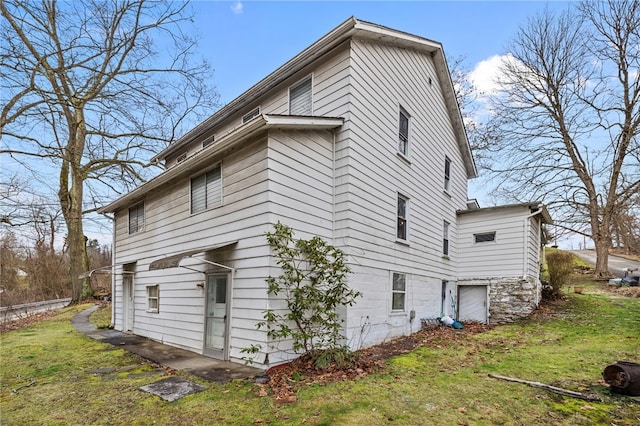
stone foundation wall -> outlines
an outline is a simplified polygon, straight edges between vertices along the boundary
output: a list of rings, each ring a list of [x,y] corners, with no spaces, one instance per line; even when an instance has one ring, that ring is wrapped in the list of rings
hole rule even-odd
[[[488,311],[489,323],[494,325],[513,322],[521,318],[527,317],[537,306],[541,296],[541,286],[536,284],[536,279],[532,277],[525,279],[518,277],[492,277],[490,278],[475,278],[459,280],[457,285],[484,285],[488,286],[489,292]]]
[[[520,278],[501,278],[490,280],[489,295],[489,320],[490,324],[496,324],[509,323],[527,316],[537,307],[537,303],[540,299],[539,294],[535,294],[540,290],[534,278],[529,278],[525,280]]]

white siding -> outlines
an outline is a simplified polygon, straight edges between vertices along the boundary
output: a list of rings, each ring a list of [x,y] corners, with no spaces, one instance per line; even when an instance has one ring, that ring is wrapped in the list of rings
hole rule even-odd
[[[348,312],[348,328],[352,334],[368,316],[371,326],[370,343],[404,334],[419,327],[419,318],[440,316],[441,307],[441,280],[455,281],[458,260],[456,210],[464,208],[467,198],[466,174],[431,56],[414,51],[354,39],[352,45],[351,108],[340,139],[348,144],[348,149],[340,151],[337,159],[336,218],[337,236],[344,236],[343,242],[356,266],[379,273],[365,277],[353,275],[352,285],[366,296]],[[407,273],[415,284],[407,294],[415,308],[407,307],[404,317],[382,307],[384,302],[390,303],[389,270]],[[409,244],[396,242],[396,212],[398,192],[409,198]],[[397,154],[399,109],[404,108],[411,117],[409,162]],[[449,258],[444,258],[442,251],[443,224],[445,220],[451,224]],[[450,195],[444,192],[444,166],[445,156],[452,160]],[[407,318],[412,309],[416,310],[416,320],[411,324]]]
[[[538,259],[537,253],[539,245],[538,228],[538,220],[534,218],[530,226],[526,224],[530,209],[520,207],[491,210],[484,210],[462,214],[458,217],[460,256],[461,261],[458,268],[460,278],[513,277],[523,276],[525,269],[529,274],[534,273],[537,278],[536,266]],[[496,232],[495,241],[491,242],[475,243],[474,233]],[[525,251],[525,232],[529,233],[528,242],[529,248]]]
[[[191,215],[189,199],[190,176],[186,176],[165,188],[163,192],[148,196],[145,200],[145,230],[129,236],[126,221],[126,208],[116,213],[115,264],[137,262],[135,278],[135,310],[134,333],[201,353],[204,327],[204,291],[196,284],[204,282],[204,274],[181,268],[147,271],[152,260],[194,249],[232,241],[239,241],[235,246],[215,252],[210,259],[237,269],[233,282],[230,328],[230,354],[232,358],[241,358],[240,350],[245,347],[244,340],[259,341],[265,339],[264,332],[255,330],[255,322],[261,318],[261,313],[266,307],[266,286],[264,279],[269,269],[269,251],[265,244],[264,234],[269,228],[267,145],[264,138],[250,143],[222,158],[223,206]],[[158,284],[160,289],[160,308],[158,313],[146,312],[146,286]],[[116,277],[116,329],[122,329],[122,274]],[[207,264],[186,258],[182,263],[204,272],[211,268]]]

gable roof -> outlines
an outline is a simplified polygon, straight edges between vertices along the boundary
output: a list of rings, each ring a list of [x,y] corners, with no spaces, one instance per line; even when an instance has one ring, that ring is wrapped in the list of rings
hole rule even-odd
[[[545,224],[553,225],[554,223],[546,205],[539,201],[532,201],[532,202],[512,204],[493,206],[481,208],[476,203],[474,207],[466,210],[458,210],[456,215],[467,215],[481,213],[497,212],[512,209],[517,209],[528,210],[532,214],[541,214],[542,219]]]
[[[298,54],[185,134],[179,139],[152,158],[151,162],[158,162],[204,135],[208,130],[248,107],[250,103],[263,96],[297,72],[320,58],[352,37],[375,41],[428,53],[433,57],[438,78],[442,84],[447,109],[454,129],[458,146],[462,154],[467,178],[477,177],[477,169],[473,158],[454,90],[448,67],[441,43],[404,32],[350,17],[317,41]]]

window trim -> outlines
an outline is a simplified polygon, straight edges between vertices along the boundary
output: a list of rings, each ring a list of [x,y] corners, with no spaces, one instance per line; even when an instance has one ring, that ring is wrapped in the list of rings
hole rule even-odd
[[[399,272],[392,271],[391,276],[391,311],[396,313],[401,312],[406,312],[406,304],[407,282],[407,274]],[[395,300],[395,296],[401,294],[402,296],[402,308],[395,308],[394,305]],[[396,289],[396,276],[402,279],[403,289]]]
[[[141,201],[128,208],[128,217],[127,215],[128,223],[128,234],[132,235],[136,233],[143,232],[145,228],[145,214],[144,201]],[[135,214],[136,220],[136,224],[135,229],[132,230],[132,212],[136,213]]]
[[[288,107],[289,115],[306,115],[310,116],[313,115],[313,76],[309,75],[296,83],[289,87],[288,94]],[[292,112],[292,91],[297,89],[306,84],[309,84],[308,92],[305,90],[299,94],[307,96],[307,92],[308,93],[309,99],[309,114],[301,114]]]
[[[410,204],[410,198],[405,196],[398,192],[396,199],[396,240],[402,242],[409,242],[409,226]],[[404,216],[400,216],[400,200],[404,200]],[[400,235],[401,220],[404,220],[404,235],[402,238]]]
[[[257,107],[253,109],[244,115],[243,115],[242,119],[242,123],[244,124],[250,121],[254,118],[260,115],[260,106],[257,106]]]
[[[153,313],[159,313],[159,305],[160,299],[159,284],[151,285],[146,286],[147,307],[146,312]],[[155,288],[155,295],[151,295],[151,290]],[[155,308],[154,305],[153,301],[155,301]]]
[[[410,150],[411,128],[411,116],[404,108],[400,107],[398,117],[398,129],[397,144],[396,148],[399,155],[408,159],[410,156]],[[406,118],[407,126],[406,133],[407,134],[403,134],[402,129],[402,117]]]
[[[219,207],[223,205],[223,193],[222,170],[222,166],[220,162],[216,166],[206,171],[195,176],[191,177],[190,182],[189,194],[190,198],[190,214],[195,214],[199,213]],[[220,193],[218,203],[212,205],[207,198],[208,190],[208,186],[207,175],[214,172],[215,170],[219,170],[219,179]],[[205,181],[203,189],[204,191],[204,208],[198,210],[194,210],[194,193],[193,180],[201,178],[204,176]]]
[[[473,236],[474,240],[474,244],[479,244],[496,243],[496,231],[489,231],[487,232],[482,232],[474,233]],[[492,237],[492,239],[483,239],[479,241],[477,237],[486,237]]]
[[[443,239],[442,250],[443,256],[448,257],[449,257],[450,253],[450,222],[449,222],[445,220],[443,222]]]
[[[445,156],[444,173],[444,190],[446,193],[450,193],[451,189],[451,159],[447,156]]]

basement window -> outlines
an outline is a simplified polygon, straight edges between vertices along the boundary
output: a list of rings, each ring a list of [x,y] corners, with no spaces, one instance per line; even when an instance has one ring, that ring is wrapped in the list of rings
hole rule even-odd
[[[485,233],[480,233],[474,234],[474,242],[477,243],[495,242],[496,232],[487,232]]]

